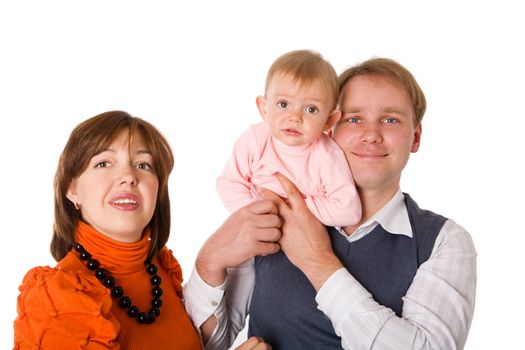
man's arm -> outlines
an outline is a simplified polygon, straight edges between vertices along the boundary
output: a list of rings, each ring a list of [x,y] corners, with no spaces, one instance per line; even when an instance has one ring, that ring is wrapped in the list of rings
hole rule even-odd
[[[277,215],[277,209],[271,201],[267,200],[254,202],[232,214],[225,222],[205,243],[198,254],[194,271],[185,287],[185,308],[195,324],[200,330],[204,343],[208,342],[213,333],[213,339],[207,349],[223,349],[231,345],[238,331],[242,328],[246,316],[243,310],[247,310],[253,287],[253,268],[250,260],[257,255],[266,255],[275,253],[280,249],[279,244],[281,221]]]
[[[294,185],[285,178],[280,178],[289,198],[289,205],[268,192],[264,194],[276,202],[284,221],[282,229],[281,247],[292,263],[302,270],[318,292],[316,299],[320,309],[330,318],[336,332],[342,339],[342,344],[345,349],[460,349],[464,346],[472,318],[474,308],[476,277],[476,253],[469,235],[466,231],[450,220],[446,223],[436,241],[432,255],[419,269],[405,297],[402,317],[397,317],[392,310],[377,303],[369,292],[343,267],[331,249],[325,229],[307,210]],[[306,250],[306,255],[299,250]]]
[[[303,200],[302,195],[292,182],[280,174],[276,174],[289,198],[287,203],[281,198],[271,191],[264,189],[260,189],[263,196],[273,201],[277,207],[283,221],[281,229],[282,234],[279,243],[283,251],[289,260],[303,272],[312,284],[317,292],[332,274],[341,268],[344,268],[342,264],[333,252],[328,234],[325,227],[310,211]]]

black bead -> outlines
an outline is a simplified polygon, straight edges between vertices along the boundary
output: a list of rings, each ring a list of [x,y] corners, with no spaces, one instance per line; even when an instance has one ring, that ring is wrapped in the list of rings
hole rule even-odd
[[[144,312],[140,312],[137,317],[137,321],[142,324],[147,323],[148,319],[148,315]]]
[[[151,324],[155,322],[157,318],[157,316],[153,313],[150,311],[147,315],[147,319],[146,323],[149,324]]]
[[[152,307],[156,308],[160,308],[162,305],[163,304],[162,299],[161,299],[157,297],[156,297],[152,299],[151,303]]]
[[[138,323],[145,324],[150,324],[155,322],[160,315],[160,308],[163,303],[160,297],[164,293],[160,285],[163,279],[156,274],[158,270],[157,266],[148,259],[145,263],[147,273],[151,275],[150,282],[153,285],[152,292],[153,297],[151,303],[152,307],[147,313],[141,312],[137,306],[133,305],[130,297],[124,295],[124,289],[120,286],[116,286],[116,280],[108,271],[100,267],[99,261],[92,258],[91,254],[85,250],[81,244],[75,243],[74,248],[79,254],[80,259],[86,261],[86,267],[90,270],[94,271],[95,276],[106,288],[110,289],[110,293],[113,298],[118,298],[118,304],[122,309],[127,309],[128,317],[135,318]]]
[[[97,279],[101,280],[108,275],[109,272],[106,270],[101,268],[97,268],[95,271],[95,275]]]
[[[110,275],[109,275],[104,278],[103,277],[102,283],[105,287],[110,288],[112,288],[115,284],[116,282],[114,277]]]
[[[93,259],[89,259],[86,265],[89,270],[96,270],[100,265],[100,264],[97,260]]]
[[[158,297],[162,296],[163,292],[162,288],[158,287],[160,286],[155,286],[152,290],[152,295],[156,297]]]
[[[80,259],[83,260],[87,260],[91,258],[92,257],[91,254],[84,250],[85,251],[80,252],[79,255]]]
[[[150,310],[150,314],[154,314],[156,318],[157,317],[160,315],[160,309],[158,307],[154,307]]]
[[[155,275],[151,277],[150,281],[152,285],[160,285],[162,280],[160,276],[156,275]]]
[[[156,265],[151,263],[147,266],[146,271],[151,275],[155,275],[158,271],[158,269]]]
[[[124,293],[124,289],[120,286],[114,286],[111,290],[111,296],[114,298],[118,298],[122,297]]]
[[[131,305],[131,300],[128,296],[124,296],[119,299],[119,306],[122,308],[129,308]]]
[[[128,316],[132,317],[133,318],[137,317],[141,314],[139,308],[135,306],[131,306],[128,310]]]

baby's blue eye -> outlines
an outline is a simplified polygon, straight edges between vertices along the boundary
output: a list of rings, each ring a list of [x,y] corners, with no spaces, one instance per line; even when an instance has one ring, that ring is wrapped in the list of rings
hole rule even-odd
[[[312,113],[314,113],[318,111],[318,109],[314,106],[309,106],[305,108],[306,112],[314,114]]]

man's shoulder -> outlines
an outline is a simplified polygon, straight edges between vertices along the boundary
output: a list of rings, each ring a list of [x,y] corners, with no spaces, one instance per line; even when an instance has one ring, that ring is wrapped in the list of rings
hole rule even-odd
[[[439,214],[427,209],[421,209],[408,193],[403,193],[407,204],[407,208],[409,211],[409,215],[418,215],[426,219],[424,232],[427,232],[429,227],[433,227],[436,233],[435,242],[433,245],[434,249],[441,247],[445,244],[450,243],[450,246],[457,247],[463,251],[475,252],[475,249],[471,235],[465,228],[453,220],[440,214]]]

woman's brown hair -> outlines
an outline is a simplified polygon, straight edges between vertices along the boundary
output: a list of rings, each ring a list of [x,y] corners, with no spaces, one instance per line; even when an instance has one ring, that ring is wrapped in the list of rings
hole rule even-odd
[[[51,253],[55,260],[59,261],[72,249],[75,242],[75,233],[77,221],[81,219],[80,211],[76,210],[74,204],[65,196],[72,181],[82,174],[87,167],[91,158],[107,148],[122,130],[128,129],[130,144],[137,132],[143,137],[153,157],[155,172],[158,178],[159,185],[155,210],[149,224],[151,231],[148,259],[154,258],[166,243],[169,237],[170,223],[170,206],[168,186],[168,178],[174,163],[174,158],[170,145],[161,133],[151,124],[139,118],[134,117],[123,111],[110,111],[98,115],[86,120],[78,125],[72,132],[59,159],[54,181],[54,216],[53,235],[51,243]]]

